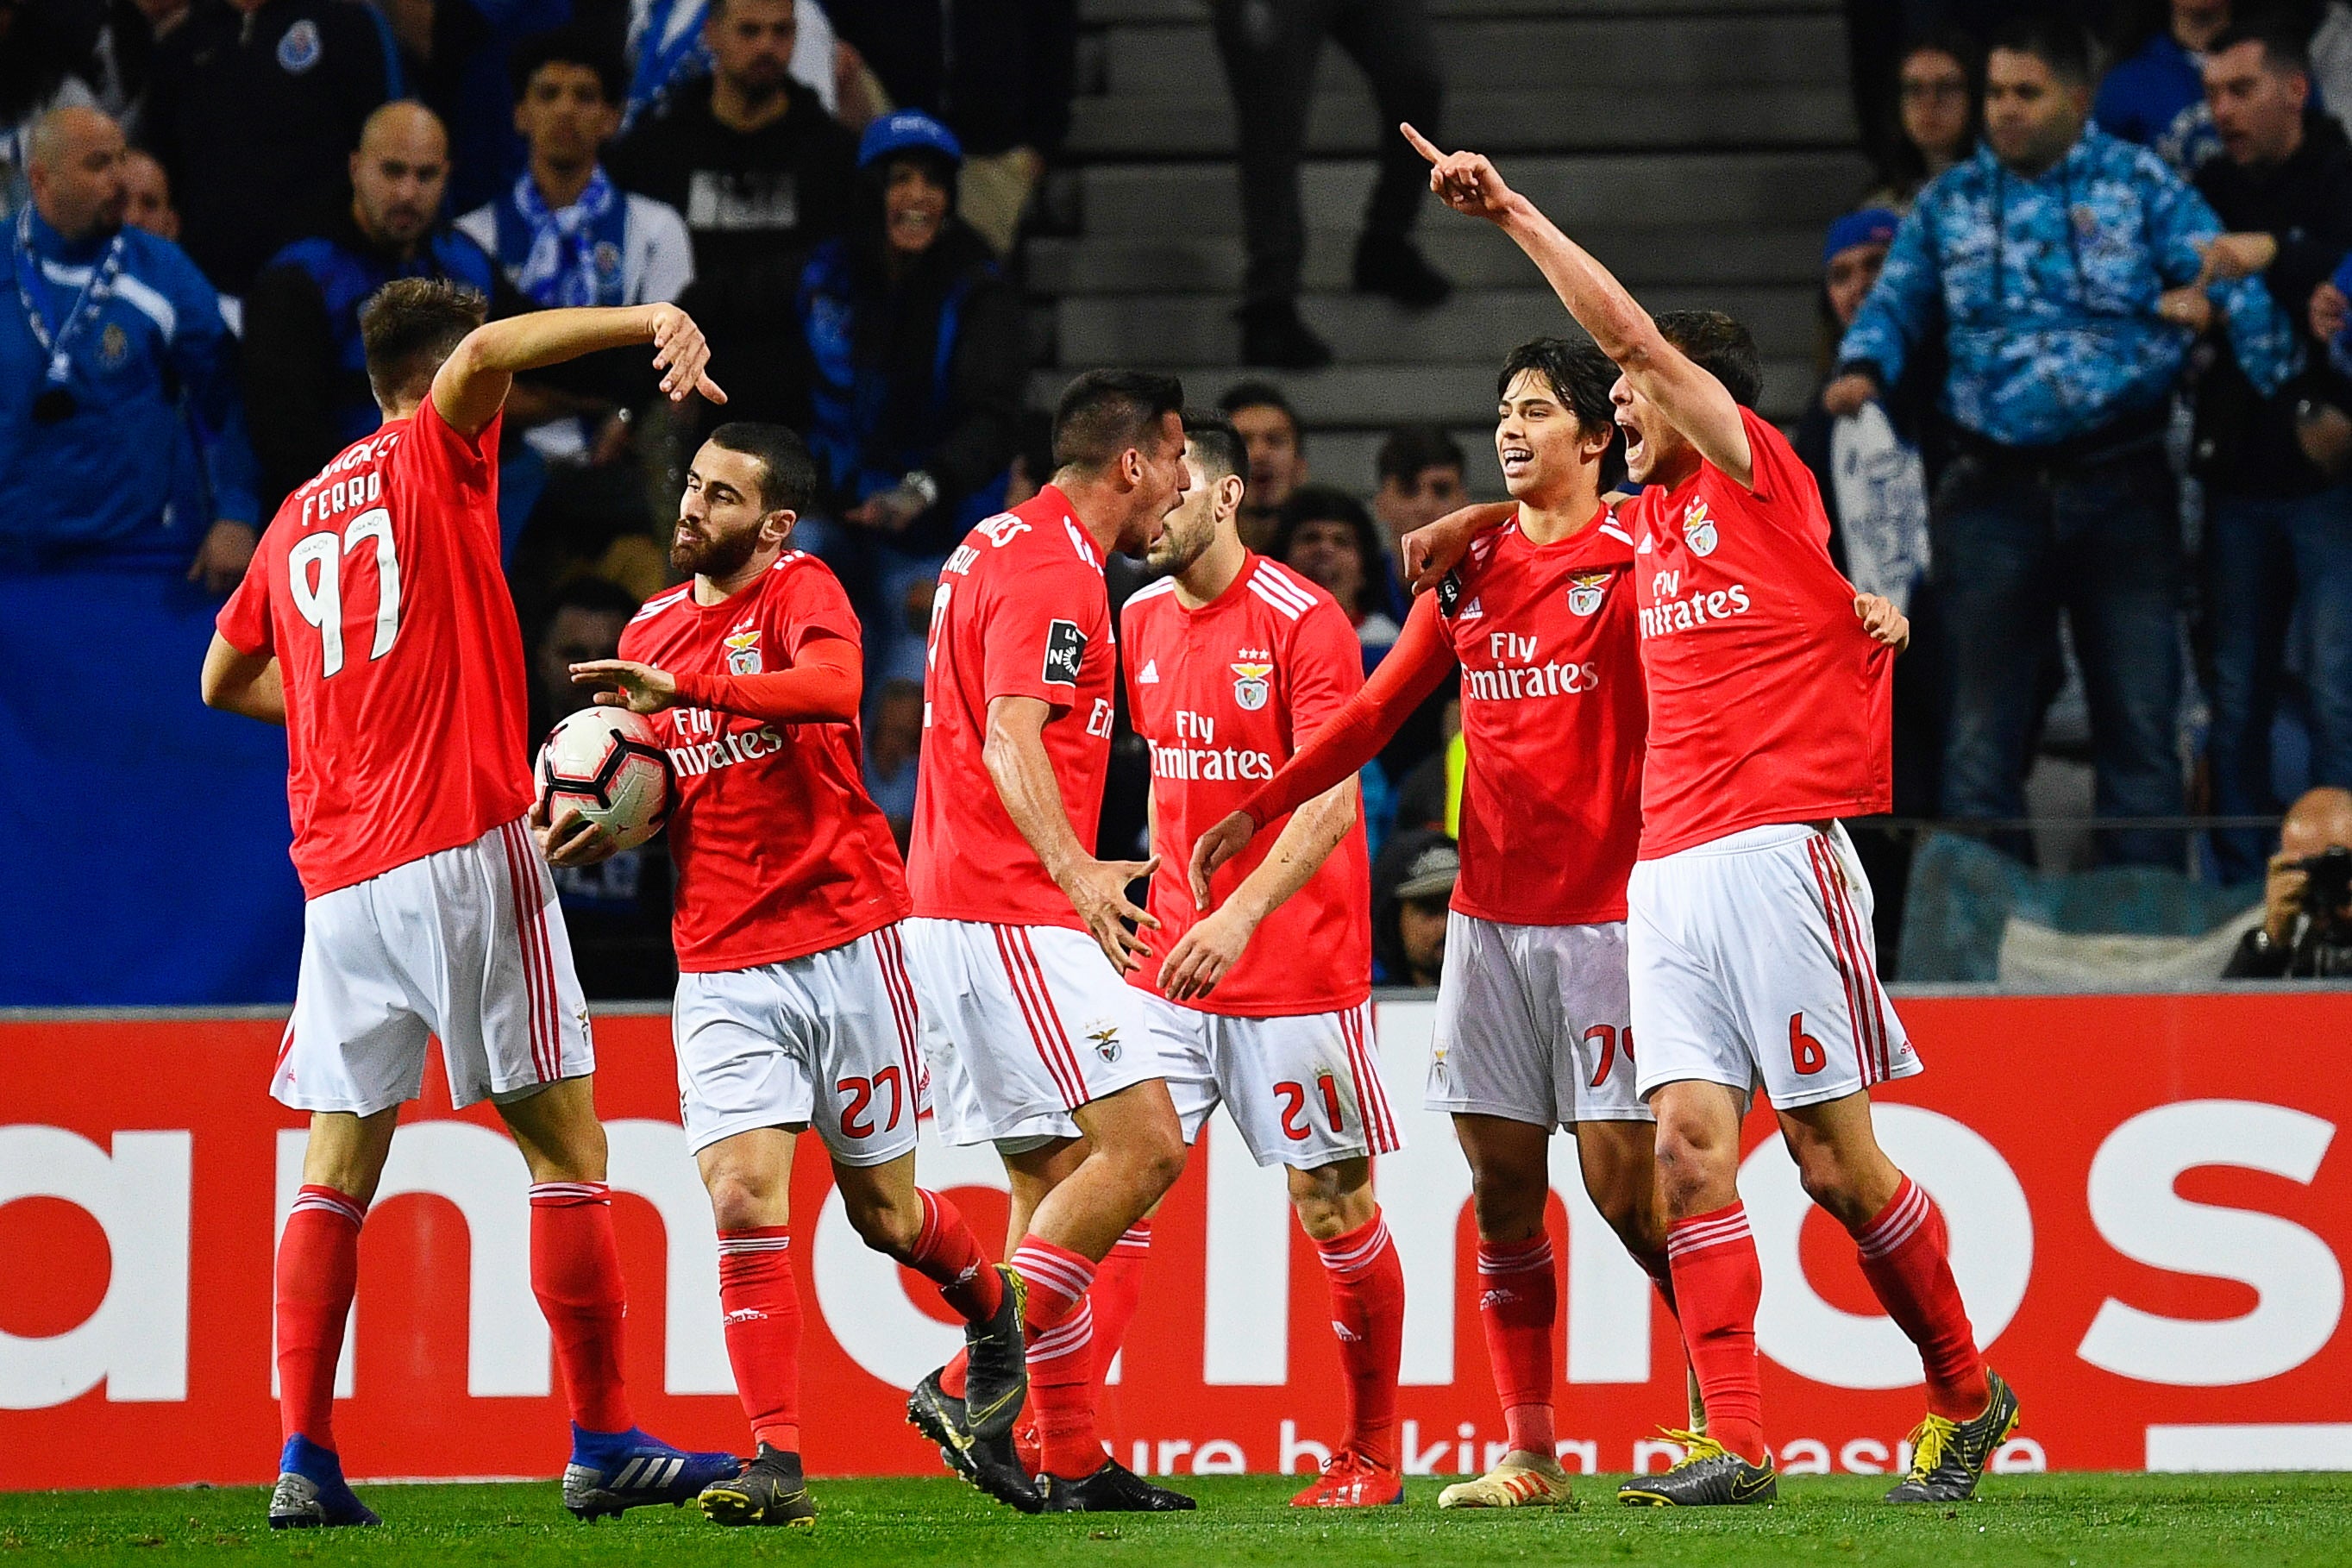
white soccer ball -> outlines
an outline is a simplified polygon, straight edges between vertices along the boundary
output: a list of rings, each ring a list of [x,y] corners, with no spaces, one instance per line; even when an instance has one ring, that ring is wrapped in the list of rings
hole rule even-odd
[[[644,716],[623,708],[597,706],[575,711],[554,725],[539,752],[534,770],[543,817],[551,824],[572,809],[605,829],[617,847],[630,848],[646,842],[659,831],[668,816],[674,790],[672,764],[653,724]]]

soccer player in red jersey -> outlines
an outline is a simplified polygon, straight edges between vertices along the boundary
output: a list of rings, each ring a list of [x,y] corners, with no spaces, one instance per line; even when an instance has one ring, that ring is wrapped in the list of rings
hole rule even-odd
[[[1371,1157],[1402,1146],[1369,1034],[1370,879],[1356,778],[1346,776],[1306,801],[1196,896],[1185,871],[1190,846],[1203,828],[1232,812],[1362,686],[1360,647],[1346,615],[1326,591],[1245,548],[1236,528],[1246,468],[1240,437],[1221,416],[1196,414],[1186,420],[1189,492],[1146,559],[1163,576],[1133,595],[1122,609],[1123,663],[1135,730],[1150,745],[1152,848],[1159,865],[1147,901],[1160,923],[1153,952],[1128,976],[1142,994],[1189,1143],[1221,1101],[1257,1163],[1287,1165],[1291,1201],[1324,1263],[1347,1387],[1346,1434],[1317,1481],[1293,1499],[1294,1506],[1351,1507],[1401,1503],[1403,1489],[1394,1429],[1404,1301],[1403,1268],[1371,1191]],[[1118,1339],[1097,1314],[1097,1333]]]
[[[1143,1001],[1123,976],[1150,954],[1152,917],[1126,899],[1125,885],[1157,864],[1100,860],[1091,852],[1108,763],[1117,660],[1102,567],[1106,551],[1144,552],[1186,489],[1179,382],[1137,372],[1092,372],[1074,380],[1055,410],[1054,481],[1024,505],[980,522],[948,559],[933,601],[909,880],[915,914],[905,932],[942,1134],[961,1144],[994,1142],[1009,1170],[1014,1214],[1030,1215],[1011,1262],[1024,1284],[1030,1399],[1042,1443],[1042,1471],[1034,1482],[1005,1435],[987,1431],[968,1406],[962,1358],[926,1378],[910,1397],[909,1417],[956,1470],[1013,1507],[1034,1510],[1161,1510],[1192,1506],[1107,1458],[1095,1426],[1090,1288],[1098,1264],[1181,1173],[1184,1142]]]
[[[1445,1488],[1440,1507],[1574,1506],[1555,1447],[1553,1394],[1559,1270],[1545,1228],[1549,1137],[1557,1127],[1575,1134],[1584,1183],[1596,1206],[1673,1304],[1662,1226],[1654,1213],[1651,1114],[1636,1092],[1626,984],[1626,885],[1638,839],[1645,709],[1635,644],[1632,542],[1601,502],[1602,465],[1616,435],[1609,393],[1616,370],[1591,347],[1547,337],[1515,349],[1498,374],[1496,448],[1514,505],[1497,509],[1503,526],[1480,536],[1440,592],[1416,600],[1399,641],[1356,700],[1193,847],[1195,868],[1215,868],[1283,809],[1363,764],[1457,665],[1466,754],[1460,810],[1461,872],[1451,908],[1425,1104],[1449,1113],[1472,1169],[1484,1328],[1510,1449],[1490,1475]]]
[[[984,1258],[954,1203],[915,1184],[915,1133],[928,1080],[919,1064],[916,1005],[898,925],[910,910],[896,843],[863,783],[858,719],[862,676],[859,621],[831,570],[788,542],[816,478],[801,438],[780,426],[735,423],[717,428],[688,467],[670,560],[693,581],[647,601],[623,633],[616,659],[573,666],[575,681],[611,688],[596,700],[653,716],[675,765],[677,795],[667,830],[678,877],[673,929],[680,973],[673,1018],[684,1121],[714,1207],[726,1339],[758,1455],[741,1475],[714,1482],[700,1494],[705,1515],[722,1524],[802,1524],[814,1521],[799,1443],[800,1301],[788,1251],[792,1164],[797,1132],[813,1124],[826,1146],[848,1218],[868,1245],[931,1279],[966,1322],[972,1405],[1009,1423],[1025,1388],[1018,1289]],[[589,864],[612,853],[609,837],[575,814],[543,829],[555,865]]]
[[[583,1519],[688,1497],[740,1468],[733,1456],[683,1453],[635,1429],[621,1371],[625,1297],[612,1221],[604,1132],[594,1115],[589,1023],[551,877],[530,836],[522,646],[500,563],[496,489],[501,412],[514,373],[651,341],[667,395],[724,397],[705,374],[709,351],[691,320],[673,307],[554,310],[484,325],[481,297],[447,283],[412,279],[387,285],[362,311],[367,371],[385,422],[287,497],[219,619],[201,679],[207,703],[288,727],[294,860],[308,897],[298,994],[271,1085],[278,1100],[312,1112],[301,1187],[277,1252],[276,1344],[285,1447],[270,1510],[271,1528],[377,1523],[344,1481],[331,1426],[335,1369],[356,1279],[359,1228],[381,1175],[402,1103],[420,1093],[428,1035],[439,1037],[453,1103],[493,1100],[517,1140],[530,1175],[532,1283],[553,1335],[572,1415],[573,1446],[563,1483],[565,1505]]]
[[[1829,529],[1815,482],[1780,432],[1752,411],[1761,383],[1752,338],[1726,315],[1687,311],[1653,320],[1612,277],[1473,153],[1442,153],[1407,126],[1403,132],[1433,163],[1432,187],[1457,211],[1493,221],[1533,258],[1572,315],[1623,373],[1613,390],[1633,479],[1648,487],[1620,510],[1633,533],[1641,647],[1651,715],[1640,855],[1629,889],[1632,1014],[1641,1043],[1639,1087],[1657,1115],[1657,1158],[1675,1289],[1710,1426],[1667,1474],[1627,1482],[1620,1498],[1639,1504],[1740,1504],[1771,1499],[1778,1484],[1762,1427],[1754,1336],[1761,1270],[1736,1185],[1741,1120],[1755,1087],[1767,1090],[1807,1193],[1851,1232],[1878,1300],[1921,1352],[1928,1411],[1914,1436],[1912,1466],[1890,1501],[1965,1500],[2019,1418],[2014,1392],[1984,1364],[1949,1266],[1944,1220],[1930,1198],[1888,1160],[1874,1137],[1867,1089],[1921,1066],[1875,975],[1869,887],[1838,816],[1890,809],[1892,659],[1908,639],[1907,621],[1884,600],[1855,595],[1828,557]],[[1410,548],[1443,556],[1458,550],[1460,529],[1442,523]]]

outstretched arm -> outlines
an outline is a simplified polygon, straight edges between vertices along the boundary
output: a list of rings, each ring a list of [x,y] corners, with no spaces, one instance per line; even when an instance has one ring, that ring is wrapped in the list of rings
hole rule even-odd
[[[1191,884],[1199,908],[1208,908],[1213,873],[1242,852],[1261,826],[1324,795],[1352,778],[1437,687],[1454,660],[1436,621],[1436,603],[1427,598],[1416,602],[1400,638],[1363,687],[1275,773],[1274,777],[1254,790],[1238,809],[1212,826],[1194,843],[1190,864]]]
[[[845,638],[825,636],[811,642],[789,668],[752,676],[698,671],[670,672],[641,662],[619,659],[593,661],[572,665],[571,673],[574,685],[599,688],[594,701],[649,714],[677,703],[707,708],[772,722],[849,723],[856,718],[862,689],[862,668],[857,647]]]
[[[1751,453],[1738,405],[1722,384],[1667,342],[1651,317],[1607,269],[1572,241],[1524,196],[1509,188],[1486,157],[1470,152],[1443,153],[1408,123],[1400,130],[1432,165],[1431,189],[1456,211],[1493,222],[1533,258],[1570,314],[1644,397],[1654,404],[1706,458],[1744,487],[1752,479]]]
[[[567,308],[533,311],[488,322],[467,334],[436,374],[431,396],[444,422],[468,437],[484,428],[502,407],[515,374],[556,364],[601,351],[652,342],[662,392],[677,404],[698,391],[715,404],[727,402],[726,394],[707,375],[709,348],[693,320],[672,304],[612,308]]]

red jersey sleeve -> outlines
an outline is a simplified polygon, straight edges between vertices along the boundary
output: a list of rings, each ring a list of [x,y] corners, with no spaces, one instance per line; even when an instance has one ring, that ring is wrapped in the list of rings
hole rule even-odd
[[[1321,600],[1300,619],[1294,635],[1291,665],[1291,740],[1294,750],[1317,733],[1365,685],[1361,644],[1336,602]]]
[[[787,658],[797,664],[812,642],[835,637],[861,646],[861,625],[838,578],[824,571],[793,570],[772,602],[767,617],[769,628]]]
[[[1240,808],[1262,826],[1329,789],[1361,768],[1440,684],[1455,661],[1449,642],[1437,624],[1435,595],[1423,595],[1415,601],[1402,635],[1375,671],[1267,782],[1253,792]]]
[[[982,635],[982,706],[1005,695],[1035,698],[1061,710],[1073,705],[1087,648],[1108,633],[1107,600],[1100,575],[1086,563],[1071,561],[1032,569],[1021,574],[1013,592],[998,594],[988,613]]]
[[[253,657],[274,651],[270,613],[269,581],[269,540],[265,536],[263,546],[255,552],[244,578],[216,615],[215,626],[223,638],[240,652]]]
[[[420,404],[390,462],[396,468],[404,470],[425,488],[416,493],[445,498],[446,504],[431,509],[433,513],[488,526],[488,546],[499,549],[496,504],[499,454],[503,420],[502,411],[469,438],[449,426],[429,395]]]
[[[1750,494],[1760,501],[1774,503],[1759,509],[1759,515],[1769,521],[1792,527],[1800,520],[1821,519],[1823,525],[1815,541],[1827,546],[1826,513],[1820,502],[1818,482],[1779,428],[1749,408],[1741,408],[1742,421],[1750,444]],[[1802,504],[1810,494],[1811,505]]]

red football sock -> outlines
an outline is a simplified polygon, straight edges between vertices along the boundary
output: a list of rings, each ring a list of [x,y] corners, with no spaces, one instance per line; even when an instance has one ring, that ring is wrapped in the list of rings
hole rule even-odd
[[[1003,1291],[1003,1277],[989,1263],[959,1208],[953,1202],[930,1191],[918,1189],[925,1217],[908,1265],[939,1285],[941,1298],[968,1322],[983,1323],[1001,1308]]]
[[[1924,1191],[1906,1176],[1887,1205],[1854,1234],[1864,1273],[1890,1316],[1919,1349],[1926,1377],[1928,1409],[1936,1415],[1961,1422],[1982,1413],[1990,1400],[1990,1390],[1971,1326],[1948,1263],[1948,1237],[1944,1217]]]
[[[1481,1289],[1480,1308],[1492,1373],[1504,1414],[1511,1449],[1549,1455],[1556,1452],[1553,1425],[1553,1334],[1558,1308],[1557,1260],[1548,1234],[1519,1243],[1480,1242],[1477,1258]]]
[[[1093,1375],[1092,1315],[1086,1298],[1096,1273],[1095,1265],[1084,1256],[1032,1235],[1018,1247],[1012,1264],[1027,1283],[1025,1326],[1030,1408],[1036,1418],[1045,1471],[1070,1479],[1080,1479],[1100,1468],[1106,1455],[1095,1422]]]
[[[612,1217],[609,1186],[602,1183],[543,1183],[531,1185],[530,1271],[534,1292],[551,1330],[574,1424],[589,1432],[625,1432],[634,1426],[622,1371],[625,1293]]]
[[[1332,1321],[1346,1383],[1345,1407],[1347,1426],[1342,1447],[1390,1469],[1398,1467],[1395,1430],[1404,1303],[1404,1279],[1399,1253],[1378,1208],[1360,1228],[1318,1244],[1330,1295]]]
[[[331,1422],[335,1373],[356,1283],[359,1237],[365,1211],[356,1200],[329,1186],[306,1184],[299,1190],[281,1237],[277,1258],[275,1289],[276,1359],[278,1373],[282,1437],[299,1435],[330,1452],[335,1448]]]
[[[1685,1344],[1706,1404],[1709,1436],[1753,1464],[1764,1462],[1760,1387],[1756,1356],[1754,1324],[1761,1291],[1760,1265],[1742,1205],[1737,1203],[1675,1224],[1670,1228],[1667,1250]]]
[[[1128,1228],[1097,1268],[1087,1299],[1092,1310],[1095,1364],[1093,1381],[1099,1407],[1099,1393],[1113,1361],[1117,1359],[1139,1303],[1142,1275],[1149,1258],[1152,1223],[1145,1218]]]
[[[720,1301],[726,1343],[740,1397],[756,1441],[790,1453],[799,1453],[799,1358],[803,1313],[790,1258],[788,1227],[778,1226],[719,1232],[718,1239]]]

